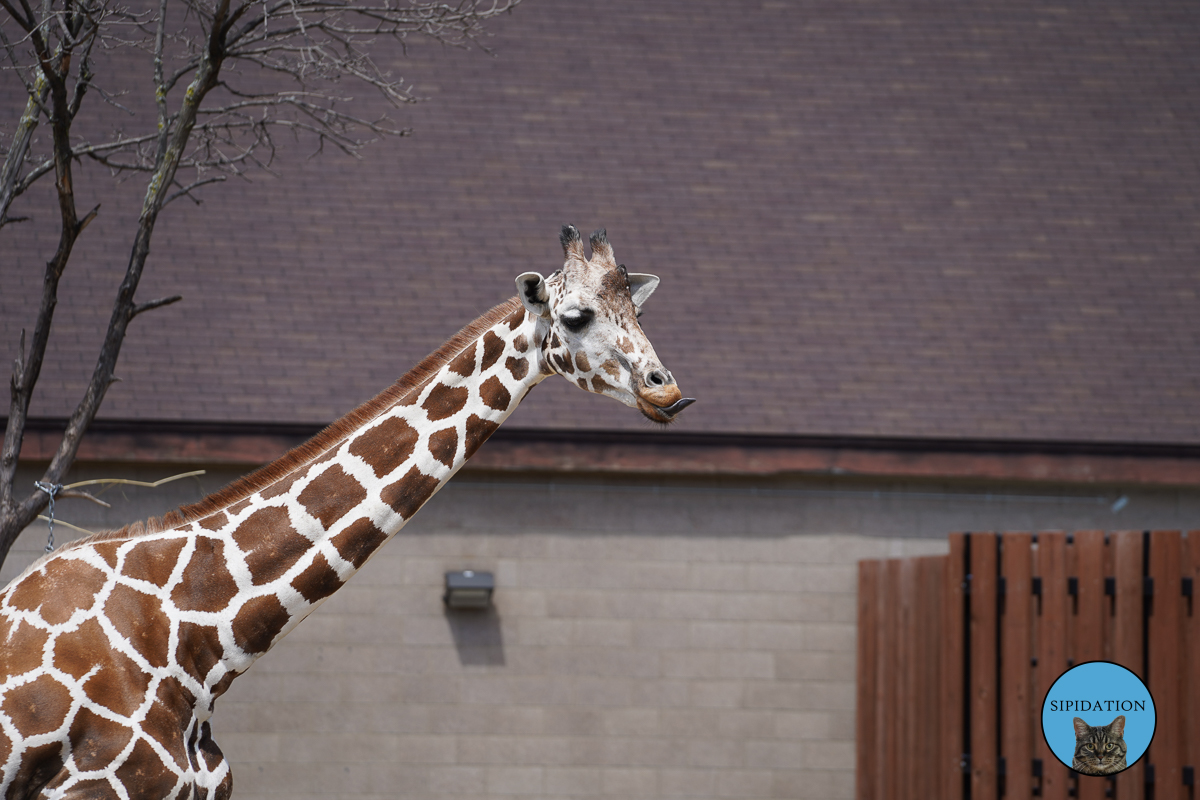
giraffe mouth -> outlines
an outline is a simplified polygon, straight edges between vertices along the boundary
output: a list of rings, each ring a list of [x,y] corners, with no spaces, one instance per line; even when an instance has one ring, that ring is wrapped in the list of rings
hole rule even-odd
[[[640,411],[651,421],[662,424],[668,424],[674,421],[680,412],[695,402],[696,398],[681,398],[666,406],[658,406],[642,398],[638,398],[637,405]]]

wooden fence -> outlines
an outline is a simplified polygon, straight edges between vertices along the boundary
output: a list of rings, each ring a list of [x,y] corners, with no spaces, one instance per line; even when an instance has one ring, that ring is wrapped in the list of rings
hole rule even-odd
[[[948,556],[862,561],[859,566],[857,710],[857,797],[866,800],[934,798],[1080,800],[1196,800],[1196,767],[1200,765],[1200,609],[1192,606],[1200,572],[1200,532],[1074,533],[953,534]],[[1133,670],[1147,685],[1155,701],[1157,725],[1152,744],[1139,763],[1112,779],[1080,778],[1054,757],[1041,734],[1041,705],[1052,683],[1070,666],[1092,660],[1109,660]]]

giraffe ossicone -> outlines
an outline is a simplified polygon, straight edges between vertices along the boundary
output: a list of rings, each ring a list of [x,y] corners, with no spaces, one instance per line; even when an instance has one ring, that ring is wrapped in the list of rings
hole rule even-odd
[[[0,593],[0,786],[4,798],[226,798],[233,783],[228,763],[213,741],[209,720],[216,700],[232,682],[354,574],[465,463],[537,383],[556,372],[587,391],[613,397],[658,423],[670,423],[692,400],[683,396],[636,321],[659,278],[631,273],[615,261],[604,230],[592,234],[590,260],[575,227],[563,226],[564,265],[547,278],[532,272],[517,277],[518,296],[477,318],[383,393],[344,417],[302,447],[200,502],[147,523],[79,539],[38,560]]]

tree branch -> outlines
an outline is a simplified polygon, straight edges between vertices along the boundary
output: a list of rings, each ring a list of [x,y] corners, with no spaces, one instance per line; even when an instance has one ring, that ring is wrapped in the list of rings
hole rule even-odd
[[[173,304],[184,299],[179,295],[174,295],[134,306],[130,311],[130,319],[131,319],[143,313],[154,309]]]

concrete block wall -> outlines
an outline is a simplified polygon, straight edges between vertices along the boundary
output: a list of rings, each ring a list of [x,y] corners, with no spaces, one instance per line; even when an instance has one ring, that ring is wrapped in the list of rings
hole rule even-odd
[[[240,797],[722,797],[851,797],[853,790],[853,726],[856,558],[888,554],[941,551],[938,540],[899,542],[860,536],[727,537],[650,536],[600,532],[485,534],[439,531],[395,538],[352,582],[235,683],[213,719],[219,743],[233,762]],[[495,608],[483,614],[444,611],[441,599],[443,572],[466,568],[495,572]]]

